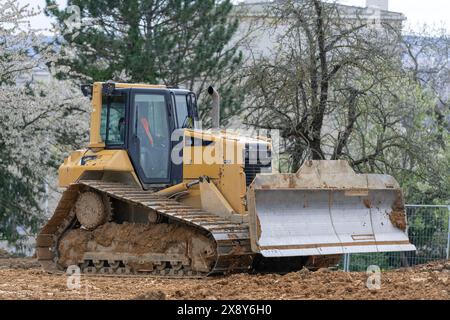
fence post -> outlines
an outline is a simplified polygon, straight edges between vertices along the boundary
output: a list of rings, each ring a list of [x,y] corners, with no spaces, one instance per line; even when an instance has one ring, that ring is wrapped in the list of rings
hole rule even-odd
[[[349,272],[350,264],[350,255],[351,254],[347,253],[345,254],[344,255],[344,272]]]
[[[347,264],[347,254],[344,254],[343,259],[343,271],[346,272],[347,272],[346,268]]]
[[[447,256],[446,257],[448,261],[450,258],[450,206],[447,207],[448,213],[448,231],[447,248],[447,253],[446,251]]]
[[[351,255],[349,252],[347,260],[347,272],[350,272]]]

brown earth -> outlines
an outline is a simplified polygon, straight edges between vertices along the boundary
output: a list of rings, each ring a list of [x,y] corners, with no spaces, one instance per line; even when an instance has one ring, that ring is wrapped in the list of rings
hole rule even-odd
[[[434,263],[414,268],[381,273],[381,290],[370,290],[366,287],[367,277],[366,273],[346,273],[339,271],[331,272],[324,269],[314,272],[304,270],[286,275],[269,274],[261,275],[238,274],[220,277],[213,277],[201,280],[174,280],[151,278],[123,278],[81,277],[81,289],[72,291],[67,288],[67,275],[50,275],[40,270],[33,259],[0,259],[0,299],[149,299],[153,300],[174,299],[254,299],[258,300],[275,299],[294,299],[298,300],[321,299],[416,299],[441,299],[450,300],[450,262]]]
[[[403,231],[406,231],[407,225],[406,215],[404,209],[402,210],[392,211],[389,216],[392,223],[392,224],[398,228]]]
[[[3,249],[0,249],[0,259],[6,259],[12,257],[12,255],[10,253]]]
[[[3,249],[0,249],[0,270],[3,269],[22,269],[22,270],[35,268],[39,268],[39,264],[36,260],[28,258],[18,258],[16,257],[12,254]],[[1,294],[0,297],[1,299]]]
[[[85,252],[129,253],[139,255],[150,252],[161,253],[183,254],[188,250],[192,261],[192,266],[194,271],[207,271],[215,261],[215,254],[212,242],[205,236],[199,233],[195,230],[182,225],[170,224],[150,224],[148,225],[123,223],[125,224],[107,223],[92,231],[80,229],[75,229],[68,232],[62,239],[59,244],[60,262],[65,267],[79,263],[82,259]]]

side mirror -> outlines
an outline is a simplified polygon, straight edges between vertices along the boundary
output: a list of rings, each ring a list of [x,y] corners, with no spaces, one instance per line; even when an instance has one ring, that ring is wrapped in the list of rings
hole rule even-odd
[[[83,94],[86,97],[90,97],[88,98],[92,99],[93,86],[92,84],[89,84],[85,85],[81,85],[81,90]]]
[[[104,83],[102,87],[102,91],[104,95],[108,96],[112,96],[115,90],[115,83],[111,81],[107,81],[109,82]]]

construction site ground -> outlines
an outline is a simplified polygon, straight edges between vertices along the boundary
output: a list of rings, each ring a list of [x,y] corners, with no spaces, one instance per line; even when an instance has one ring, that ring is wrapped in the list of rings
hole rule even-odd
[[[314,272],[303,270],[285,275],[271,274],[238,274],[200,279],[162,279],[147,277],[121,278],[81,276],[78,289],[68,289],[67,275],[51,275],[41,270],[38,263],[33,258],[19,259],[0,252],[0,299],[43,299],[47,300],[88,299],[114,299],[181,300],[185,299],[218,300],[227,299],[250,300],[300,300],[323,299],[329,300],[354,299],[375,300],[416,299],[439,299],[450,300],[450,262],[438,262],[407,269],[381,272],[381,289],[369,290],[366,285],[368,277],[367,273],[346,273],[342,271],[330,271],[325,269]],[[69,283],[77,288],[73,277]]]

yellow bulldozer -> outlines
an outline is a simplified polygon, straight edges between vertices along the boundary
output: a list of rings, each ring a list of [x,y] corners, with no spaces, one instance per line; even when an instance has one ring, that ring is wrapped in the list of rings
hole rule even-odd
[[[335,266],[344,253],[404,251],[416,250],[408,241],[406,216],[402,191],[394,178],[386,175],[356,174],[346,161],[307,161],[296,174],[282,174],[272,171],[272,146],[269,138],[239,136],[219,129],[219,94],[211,86],[208,91],[213,97],[213,128],[208,130],[198,128],[196,94],[187,90],[151,85],[98,82],[91,85],[82,86],[82,92],[92,100],[90,143],[85,149],[72,152],[59,168],[59,183],[65,190],[54,214],[40,232],[36,240],[37,257],[44,269],[50,272],[63,272],[74,265],[86,274],[123,275],[146,275],[170,277],[202,277],[214,274],[255,271],[287,272],[304,268],[319,268]]]

